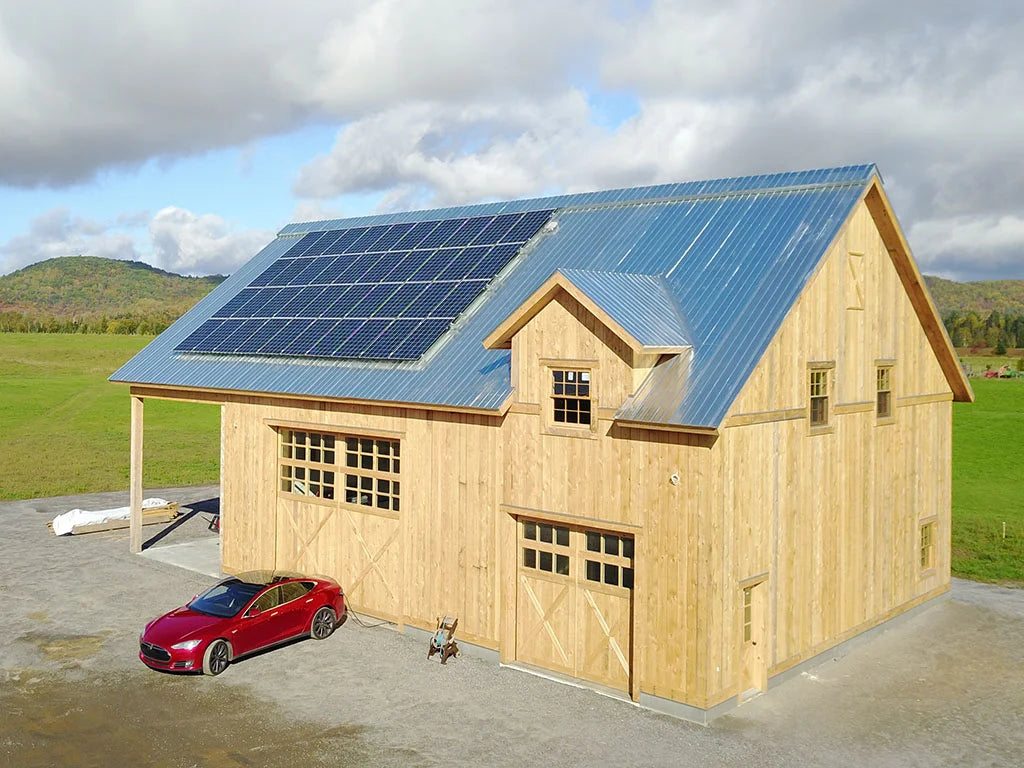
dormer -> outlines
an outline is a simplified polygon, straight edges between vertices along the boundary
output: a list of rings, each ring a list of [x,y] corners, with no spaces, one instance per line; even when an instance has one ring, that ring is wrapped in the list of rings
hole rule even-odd
[[[599,419],[613,419],[620,408],[636,393],[655,367],[670,358],[689,357],[692,351],[691,336],[683,313],[671,290],[660,275],[619,272],[564,269],[555,272],[483,341],[486,348],[512,350],[511,374],[516,403],[541,413],[548,429],[570,433],[585,430],[596,432]]]

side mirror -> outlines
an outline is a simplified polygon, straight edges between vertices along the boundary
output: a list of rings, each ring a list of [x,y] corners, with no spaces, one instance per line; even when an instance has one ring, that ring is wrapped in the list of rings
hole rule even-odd
[[[260,609],[253,607],[248,612],[246,616],[248,618],[253,618],[259,616],[262,612]]]

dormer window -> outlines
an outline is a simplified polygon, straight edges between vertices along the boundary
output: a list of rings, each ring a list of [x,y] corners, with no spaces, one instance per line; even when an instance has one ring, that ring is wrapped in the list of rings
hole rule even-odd
[[[552,369],[553,422],[558,425],[575,425],[590,426],[592,421],[591,374],[590,370]]]

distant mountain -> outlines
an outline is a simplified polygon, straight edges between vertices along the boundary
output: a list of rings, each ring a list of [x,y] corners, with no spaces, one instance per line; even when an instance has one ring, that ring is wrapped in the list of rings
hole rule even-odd
[[[972,310],[987,318],[993,310],[1003,314],[1024,315],[1024,280],[1006,280],[967,282],[961,283],[937,277],[924,275],[924,279],[942,317],[955,310],[964,313]]]
[[[55,258],[34,264],[0,278],[0,311],[40,312],[65,317],[105,314],[112,316],[120,314],[173,311],[184,312],[224,280],[224,276],[200,277],[186,277],[162,270],[144,263],[85,256]]]
[[[158,269],[144,263],[83,256],[52,258],[0,277],[0,314],[5,322],[0,325],[0,330],[75,330],[80,323],[83,329],[119,332],[157,332],[190,308],[224,280],[224,276],[186,277]],[[118,327],[108,328],[106,322],[96,325],[101,318],[111,320],[115,318],[129,319]]]

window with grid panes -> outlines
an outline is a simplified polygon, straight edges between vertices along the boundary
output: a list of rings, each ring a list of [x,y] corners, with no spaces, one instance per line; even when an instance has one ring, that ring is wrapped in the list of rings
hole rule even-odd
[[[398,441],[352,436],[344,436],[344,498],[346,502],[377,509],[396,512],[400,511],[400,445]]]
[[[330,434],[283,429],[280,432],[280,490],[286,493],[330,499],[335,499],[336,475],[337,466],[335,436]]]
[[[829,398],[828,385],[829,369],[813,369],[809,371],[810,407],[810,424],[811,428],[828,426],[829,420],[829,413],[828,402]]]
[[[522,538],[522,566],[527,568],[563,576],[570,576],[570,531],[568,527],[541,522],[525,521],[521,524]]]
[[[590,426],[591,422],[591,371],[581,370],[554,369],[552,373],[553,422],[558,424]]]
[[[585,578],[590,581],[632,589],[634,572],[633,568],[634,542],[632,537],[603,532],[585,531]]]
[[[891,366],[878,366],[876,369],[876,414],[878,419],[886,419],[893,417],[892,404]]]

